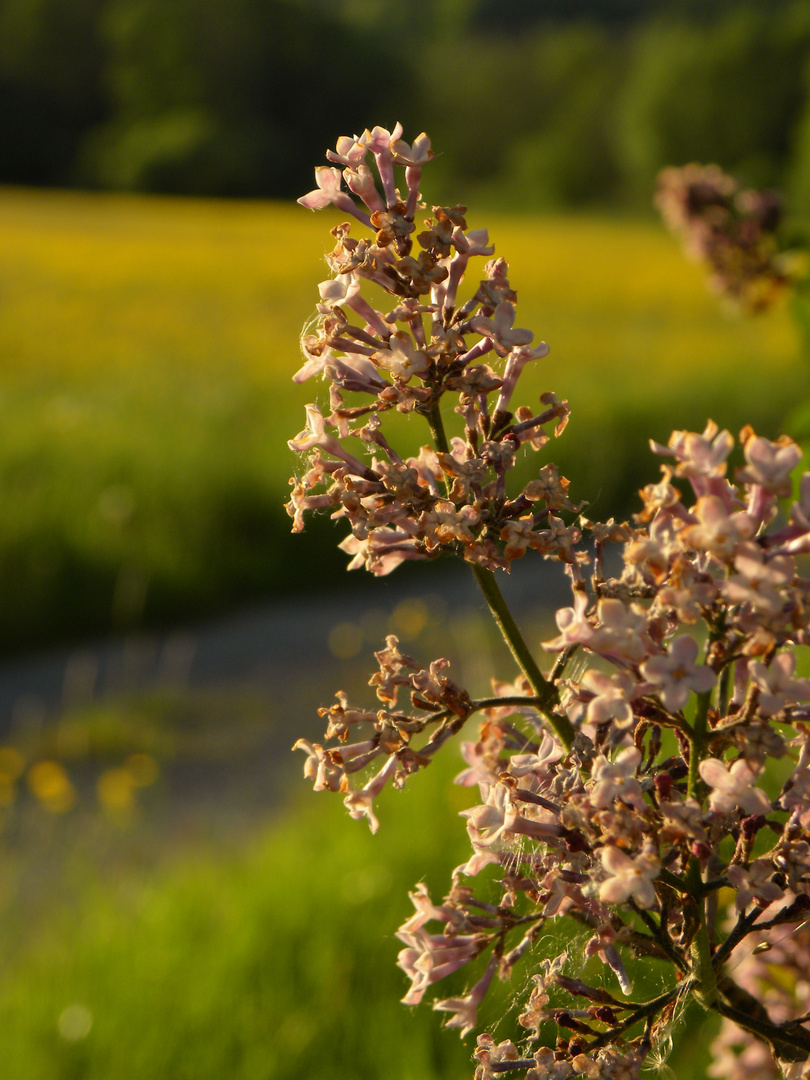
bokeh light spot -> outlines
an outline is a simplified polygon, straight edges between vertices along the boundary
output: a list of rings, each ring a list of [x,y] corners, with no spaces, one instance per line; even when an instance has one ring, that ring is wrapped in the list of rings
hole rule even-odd
[[[27,777],[28,786],[37,799],[52,813],[64,813],[71,809],[76,800],[76,792],[64,768],[58,761],[44,760],[34,764],[29,771]]]
[[[328,647],[333,656],[341,660],[348,660],[358,655],[363,646],[364,635],[362,630],[356,623],[345,621],[337,624],[331,629],[328,638]]]
[[[156,782],[160,773],[159,763],[148,753],[134,753],[127,758],[124,765],[133,785],[140,787],[148,786]]]
[[[86,1006],[80,1003],[73,1003],[65,1008],[58,1018],[57,1025],[60,1036],[67,1041],[72,1042],[79,1041],[87,1037],[92,1027],[93,1019],[92,1014]]]
[[[127,768],[112,768],[104,771],[98,778],[96,787],[99,801],[106,809],[114,811],[128,810],[133,805],[133,777]]]
[[[413,641],[420,635],[427,625],[430,618],[430,612],[424,601],[413,598],[409,598],[400,602],[395,608],[391,617],[391,622],[394,632],[404,641]]]

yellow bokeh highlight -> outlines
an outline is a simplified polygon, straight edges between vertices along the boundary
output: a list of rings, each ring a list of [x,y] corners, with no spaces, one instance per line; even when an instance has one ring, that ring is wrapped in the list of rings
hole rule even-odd
[[[127,758],[124,764],[124,768],[129,775],[133,785],[137,787],[144,787],[154,784],[158,779],[160,772],[160,766],[152,755],[145,753],[134,753]]]
[[[130,810],[134,803],[134,783],[132,775],[129,770],[123,767],[116,767],[105,770],[98,778],[96,785],[98,800],[105,809],[116,812]]]
[[[408,642],[416,640],[426,627],[430,619],[430,612],[426,603],[420,599],[412,598],[401,601],[395,608],[391,618],[392,631],[403,641]]]
[[[364,639],[363,629],[355,623],[348,621],[344,621],[333,626],[328,635],[328,647],[333,656],[341,660],[351,659],[358,655],[363,647]]]
[[[0,746],[0,778],[13,782],[21,776],[25,767],[25,759],[19,750],[11,746]]]
[[[28,770],[27,781],[29,788],[36,798],[52,813],[64,813],[71,809],[76,801],[76,792],[63,766],[58,761],[44,760],[36,763]]]

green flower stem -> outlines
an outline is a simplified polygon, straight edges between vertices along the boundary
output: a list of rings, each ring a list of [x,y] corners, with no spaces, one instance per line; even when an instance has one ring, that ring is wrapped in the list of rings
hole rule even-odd
[[[697,705],[695,717],[691,732],[688,783],[688,796],[697,798],[697,787],[700,778],[698,769],[708,742],[708,714],[711,696],[711,690],[697,695]]]
[[[556,688],[545,679],[526,643],[504,599],[496,580],[494,573],[473,562],[472,571],[487,602],[491,613],[507,645],[540,702],[540,708],[560,741],[569,752],[573,747],[574,729],[568,718],[553,711],[558,701]]]
[[[449,453],[449,447],[439,406],[438,401],[434,401],[424,413],[430,427],[435,447],[440,452],[445,453]]]
[[[695,984],[694,997],[706,1009],[714,1008],[717,998],[717,977],[708,932],[706,916],[705,891],[698,860],[693,856],[690,860],[685,877],[685,882],[698,906],[698,926],[690,946],[690,965]],[[697,695],[697,706],[691,732],[688,783],[688,796],[698,800],[698,786],[700,782],[699,766],[708,744],[708,716],[711,698],[711,691]]]
[[[493,573],[478,564],[472,563],[472,570],[501,634],[538,699],[538,707],[568,752],[573,748],[574,729],[567,717],[556,714],[554,708],[558,702],[556,687],[544,677],[526,643],[506,603]],[[440,452],[449,453],[449,447],[438,401],[434,401],[424,413],[429,425],[436,449]]]
[[[690,958],[691,972],[695,982],[694,995],[697,1001],[706,1009],[714,1008],[717,998],[717,977],[715,968],[712,962],[711,948],[706,924],[705,911],[705,902],[700,900],[700,923],[690,946]]]

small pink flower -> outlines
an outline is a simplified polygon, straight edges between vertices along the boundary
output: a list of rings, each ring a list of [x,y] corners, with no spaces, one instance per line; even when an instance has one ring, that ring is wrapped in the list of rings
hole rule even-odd
[[[604,903],[614,904],[621,903],[631,897],[642,909],[648,909],[655,904],[656,899],[653,881],[657,878],[661,868],[659,860],[654,853],[645,851],[633,859],[615,845],[609,845],[600,849],[600,856],[603,868],[609,876],[600,884],[599,897]]]
[[[515,313],[514,305],[507,301],[502,301],[497,306],[491,319],[484,316],[477,316],[471,320],[470,325],[472,329],[490,339],[494,345],[496,353],[500,356],[505,356],[516,346],[524,346],[529,344],[535,335],[528,329],[513,328]]]
[[[795,564],[790,557],[778,556],[766,562],[760,549],[755,544],[747,545],[735,558],[734,563],[737,573],[730,576],[723,589],[725,595],[731,603],[748,603],[754,612],[766,616],[776,616],[784,607],[784,599],[778,590],[789,582],[795,570]]]
[[[592,771],[593,786],[590,797],[591,804],[598,809],[606,807],[617,798],[631,805],[641,808],[644,804],[641,788],[635,777],[635,773],[641,760],[641,752],[634,746],[623,750],[613,763],[601,755],[595,759]]]
[[[305,408],[307,420],[307,426],[293,439],[288,441],[288,446],[294,451],[299,453],[318,447],[344,461],[355,475],[366,476],[370,475],[370,470],[356,458],[343,449],[339,441],[325,430],[325,420],[318,406],[314,404],[308,404]]]
[[[727,876],[736,892],[735,903],[738,911],[742,911],[754,900],[765,906],[783,898],[785,891],[771,880],[774,874],[774,868],[767,859],[756,859],[747,870],[739,865],[728,867]]]
[[[450,1012],[454,1014],[446,1023],[447,1028],[461,1028],[460,1035],[462,1039],[475,1028],[477,1021],[477,1009],[486,994],[498,965],[498,957],[493,954],[482,977],[465,997],[457,998],[452,998],[434,1002],[432,1010]]]
[[[398,954],[397,965],[403,969],[412,982],[411,988],[402,1000],[404,1004],[413,1005],[419,1004],[427,987],[459,969],[476,957],[487,943],[486,937],[479,935],[467,935],[447,936],[443,934],[431,935],[422,927],[412,932],[398,931],[396,936],[408,946]]]
[[[431,140],[423,131],[414,141],[411,146],[400,138],[392,138],[390,146],[394,162],[400,165],[422,165],[431,160],[435,156],[431,146]]]
[[[427,887],[424,882],[418,882],[414,892],[409,892],[409,897],[416,910],[414,915],[409,918],[399,929],[404,933],[410,933],[419,929],[427,922],[433,920],[448,923],[452,915],[452,908],[443,905],[439,906],[434,905],[430,899]]]
[[[729,513],[722,498],[716,495],[707,495],[699,498],[693,510],[698,522],[681,529],[681,539],[685,544],[700,551],[706,551],[722,561],[729,561],[742,541],[749,539],[755,531],[755,524],[749,516],[743,512]]]
[[[341,190],[341,173],[339,169],[326,166],[315,167],[316,189],[299,198],[297,202],[306,208],[314,210],[322,209],[331,204],[343,212],[351,214],[365,225],[370,227],[370,219],[368,215],[357,207],[353,199],[345,192]]]
[[[527,345],[517,346],[510,351],[504,371],[503,384],[495,408],[495,413],[505,413],[508,409],[512,394],[526,364],[533,360],[540,359],[549,354],[549,347],[545,342],[541,342],[536,348],[532,349]]]
[[[810,681],[806,678],[795,678],[796,657],[794,652],[784,652],[776,655],[769,668],[759,660],[750,662],[749,671],[754,682],[759,688],[759,710],[765,716],[772,716],[790,705],[810,700]]]
[[[336,152],[327,150],[326,155],[327,159],[339,164],[355,168],[364,160],[368,152],[368,148],[364,141],[356,136],[339,136],[336,145]]]
[[[592,626],[586,617],[586,613],[589,602],[587,594],[583,591],[577,590],[574,596],[574,607],[560,608],[554,617],[561,635],[551,640],[542,643],[542,647],[548,651],[559,651],[575,644],[587,644],[594,633]]]
[[[371,832],[376,833],[379,828],[379,822],[373,810],[374,799],[379,795],[393,775],[398,765],[398,758],[393,754],[385,764],[360,791],[349,793],[344,799],[344,804],[349,811],[350,816],[355,820],[360,820],[365,817],[368,821]]]
[[[723,762],[715,758],[707,758],[699,764],[699,773],[704,782],[714,789],[709,798],[709,805],[712,810],[721,814],[726,814],[739,807],[748,815],[765,815],[771,811],[771,803],[764,791],[753,785],[761,769],[740,757],[727,769]]]
[[[334,763],[329,752],[321,745],[302,738],[297,740],[293,746],[293,750],[302,749],[307,755],[307,759],[304,765],[304,779],[312,780],[316,791],[323,790],[339,791],[344,773],[343,769]]]
[[[615,657],[633,662],[640,662],[652,649],[647,633],[647,616],[644,608],[637,604],[626,605],[623,601],[613,598],[604,598],[599,600],[597,607],[598,626],[586,643],[589,649],[604,656]]]
[[[687,702],[690,692],[703,693],[709,690],[715,684],[716,675],[709,667],[695,664],[698,651],[698,644],[690,635],[681,635],[671,642],[666,656],[655,656],[642,663],[641,670],[644,678],[658,687],[658,692],[666,708],[673,712],[679,711]]]
[[[676,431],[671,434],[667,448],[651,440],[651,447],[655,453],[674,456],[678,462],[675,475],[690,477],[714,477],[726,475],[726,460],[734,444],[733,438],[727,430],[719,431],[718,426],[710,419],[702,435],[686,431]]]
[[[631,726],[634,720],[631,702],[636,685],[635,680],[628,672],[618,671],[609,676],[595,669],[589,669],[582,678],[580,686],[594,695],[587,705],[586,724],[599,725],[612,721],[619,729]]]
[[[425,353],[416,348],[410,335],[404,331],[399,331],[390,336],[387,349],[378,350],[373,356],[374,361],[381,367],[391,373],[397,379],[407,383],[413,375],[422,375],[427,369],[430,364]]]
[[[763,485],[771,494],[781,497],[789,496],[791,492],[790,474],[802,457],[802,450],[793,440],[785,436],[774,442],[751,433],[744,445],[744,453],[747,466],[737,471],[736,478],[738,482]]]

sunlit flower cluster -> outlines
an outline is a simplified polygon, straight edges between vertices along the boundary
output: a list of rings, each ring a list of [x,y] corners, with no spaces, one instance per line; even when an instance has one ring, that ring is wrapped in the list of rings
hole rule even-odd
[[[770,190],[740,189],[738,182],[715,165],[690,164],[681,168],[668,167],[659,174],[656,203],[668,227],[681,238],[688,256],[708,265],[710,286],[715,292],[747,311],[759,311],[770,307],[789,285],[806,271],[795,252],[782,250],[778,237],[783,211],[780,199]]]
[[[567,482],[546,462],[518,495],[507,492],[506,478],[519,445],[546,446],[542,424],[563,422],[568,410],[549,394],[543,413],[510,405],[516,379],[525,364],[544,355],[527,331],[514,329],[514,299],[502,260],[490,260],[477,290],[465,300],[462,288],[472,254],[492,255],[487,236],[467,234],[461,208],[437,209],[411,252],[422,165],[431,157],[426,135],[407,148],[398,128],[340,140],[330,158],[345,169],[324,169],[304,205],[349,208],[341,182],[366,205],[351,211],[375,236],[351,242],[347,225],[337,226],[333,282],[321,286],[318,331],[305,339],[306,364],[298,379],[321,373],[329,383],[331,416],[309,405],[307,429],[289,444],[309,459],[290,506],[298,529],[306,510],[325,507],[352,527],[344,549],[377,574],[444,549],[468,561],[522,672],[513,684],[495,683],[492,697],[475,699],[449,677],[446,659],[423,666],[390,637],[377,655],[376,708],[354,707],[343,694],[320,712],[328,723],[324,745],[298,740],[314,788],[340,792],[350,815],[379,828],[375,801],[388,786],[401,787],[463,730],[461,783],[479,796],[463,813],[471,850],[439,905],[421,884],[411,896],[416,912],[401,926],[399,964],[411,982],[403,1001],[416,1005],[434,984],[470,969],[472,988],[433,1003],[464,1036],[478,1028],[478,1012],[495,977],[506,980],[520,962],[528,963],[532,988],[517,1008],[515,1041],[478,1035],[477,1080],[510,1071],[540,1077],[635,1078],[672,1027],[674,1015],[690,997],[723,1016],[724,1028],[715,1045],[717,1076],[734,1076],[748,1054],[790,1079],[806,1075],[810,1046],[803,921],[810,910],[810,680],[803,674],[810,637],[810,473],[792,487],[802,451],[789,437],[770,440],[745,427],[737,439],[710,421],[702,433],[679,431],[651,447],[665,462],[633,522],[589,522],[567,498]],[[561,563],[572,589],[571,603],[556,612],[557,633],[530,650],[504,603],[493,575],[529,548]],[[381,415],[393,407],[425,417],[434,444],[401,459],[382,434]],[[586,934],[577,958],[562,949],[551,925],[563,918]],[[660,970],[660,994],[634,997],[634,962]],[[395,309],[382,313],[359,295],[371,283],[396,298]],[[441,400],[449,393],[464,434],[446,439]],[[765,993],[768,956],[777,957],[792,979]],[[374,188],[364,161],[372,153],[383,190]],[[501,374],[478,361],[491,353],[505,360]],[[393,183],[394,165],[405,166],[405,197]],[[622,554],[617,573],[607,572],[609,546]],[[728,906],[730,925],[721,932],[720,902]],[[365,404],[346,404],[346,393],[366,394]],[[467,733],[473,715],[483,717],[478,733]]]
[[[420,231],[414,217],[423,210],[419,189],[422,166],[434,155],[424,134],[409,148],[398,124],[392,133],[379,127],[356,138],[344,137],[327,157],[345,167],[316,169],[318,188],[298,201],[312,209],[331,204],[365,226],[368,235],[356,238],[348,221],[332,229],[337,244],[327,258],[333,277],[321,284],[317,318],[301,339],[305,362],[294,378],[300,382],[319,375],[329,384],[329,414],[314,404],[307,406],[307,425],[289,445],[296,451],[309,453],[309,468],[294,482],[289,511],[299,532],[308,510],[326,509],[349,524],[351,533],[340,547],[352,557],[350,566],[385,575],[404,560],[432,558],[447,550],[490,569],[505,568],[531,548],[550,556],[569,551],[580,535],[559,513],[571,509],[565,480],[547,465],[522,493],[508,492],[507,477],[521,448],[541,449],[548,440],[545,425],[561,433],[569,410],[553,393],[544,393],[537,409],[511,410],[511,398],[521,371],[548,353],[545,342],[533,346],[533,332],[514,326],[516,295],[509,283],[505,261],[494,257],[486,229],[468,230],[464,207],[435,207]],[[383,434],[381,416],[390,409],[423,414],[434,438],[415,455],[400,455]],[[464,422],[463,433],[447,441],[441,428],[440,401],[449,394]],[[404,168],[405,193],[396,186],[396,168]],[[365,160],[371,156],[377,169],[380,191]],[[464,292],[462,282],[476,274],[477,286]],[[494,360],[502,370],[498,373],[485,359]]]

